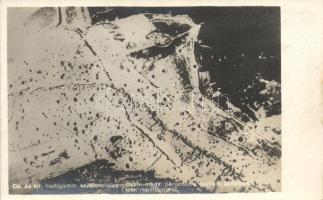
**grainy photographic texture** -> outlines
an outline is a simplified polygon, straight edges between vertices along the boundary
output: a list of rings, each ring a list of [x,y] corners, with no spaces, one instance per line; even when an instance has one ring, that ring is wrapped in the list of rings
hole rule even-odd
[[[9,141],[9,186],[11,194],[119,193],[200,193],[235,192],[267,192],[280,191],[281,147],[280,11],[279,7],[67,7],[47,7],[43,8],[8,8],[8,105]]]

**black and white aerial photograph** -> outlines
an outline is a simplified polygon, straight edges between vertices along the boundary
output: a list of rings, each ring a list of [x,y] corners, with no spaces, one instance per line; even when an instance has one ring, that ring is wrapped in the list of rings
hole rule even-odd
[[[281,191],[281,158],[282,154],[281,107],[281,26],[280,7],[258,6],[239,6],[233,7],[215,6],[181,7],[7,7],[7,58],[8,144],[9,194],[45,195],[70,194],[155,194],[230,193],[264,193]]]

